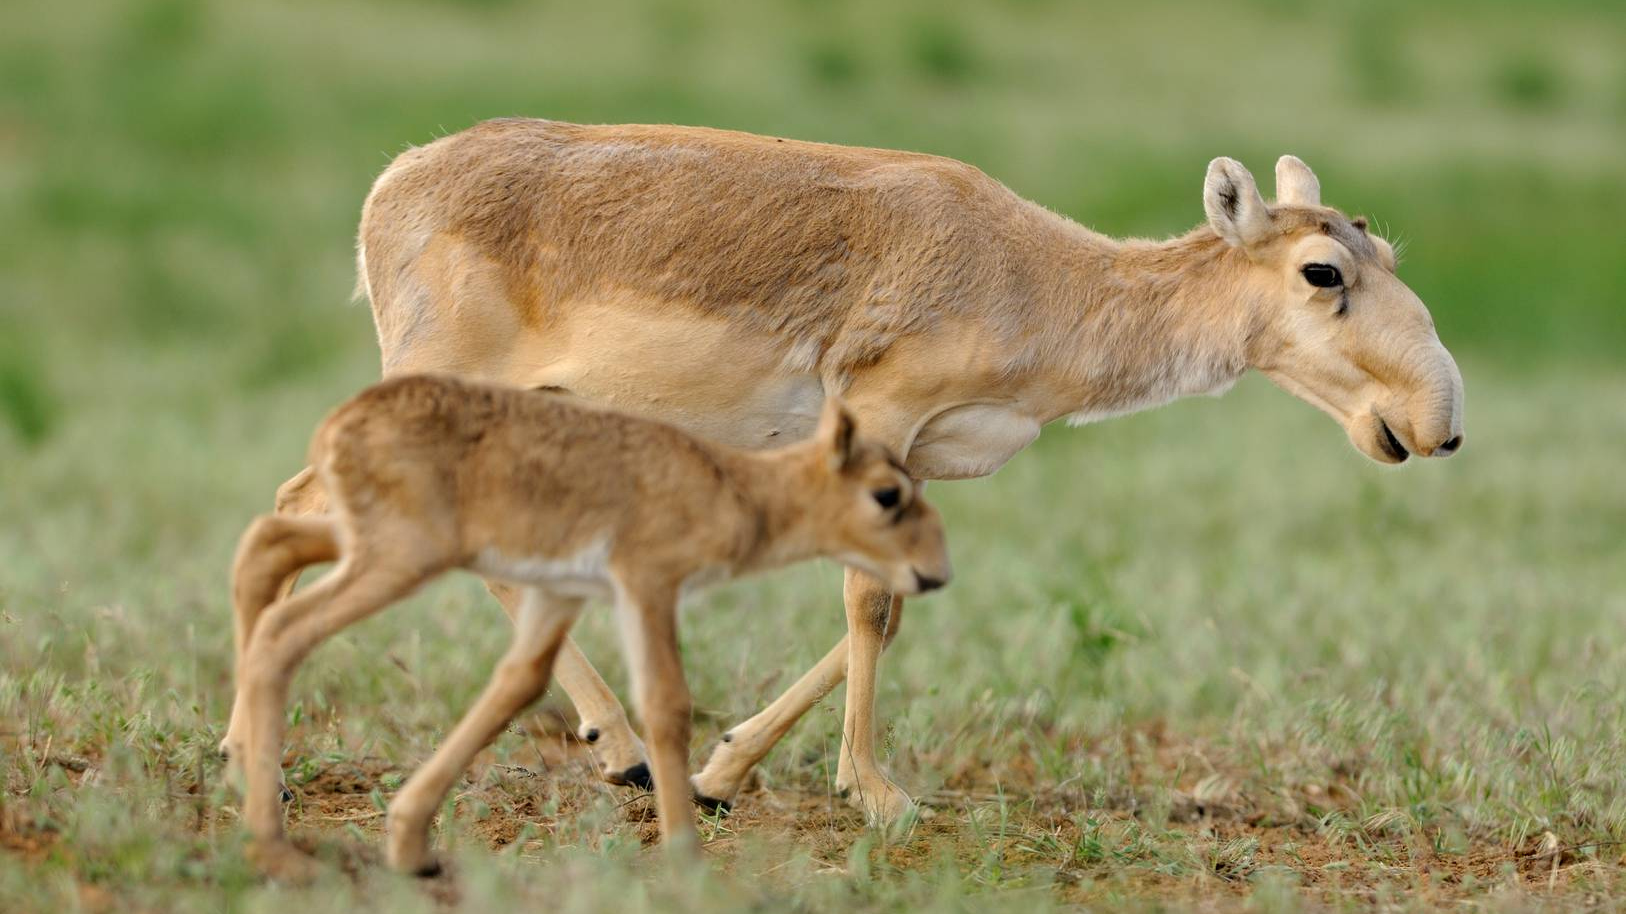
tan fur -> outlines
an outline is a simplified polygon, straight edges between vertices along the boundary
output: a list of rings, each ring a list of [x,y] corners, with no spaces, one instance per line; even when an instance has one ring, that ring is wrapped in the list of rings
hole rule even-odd
[[[1250,366],[1339,420],[1358,450],[1379,461],[1403,459],[1389,441],[1421,455],[1448,453],[1461,443],[1461,379],[1420,301],[1396,276],[1392,250],[1357,221],[1321,204],[1319,182],[1303,162],[1285,155],[1277,165],[1278,201],[1267,205],[1247,170],[1229,158],[1211,162],[1203,188],[1207,224],[1171,241],[1112,240],[1024,200],[970,165],[928,155],[823,145],[698,128],[576,125],[512,118],[486,123],[401,155],[380,177],[364,207],[358,248],[387,374],[432,369],[523,386],[550,386],[669,421],[714,440],[755,448],[808,435],[825,397],[843,395],[866,429],[901,455],[917,479],[971,478],[992,473],[1058,417],[1083,422],[1154,406],[1180,396],[1222,391]],[[772,707],[734,730],[695,782],[700,794],[726,801],[784,729],[845,675],[847,663],[872,664],[897,619],[876,623],[868,607],[887,603],[884,586],[859,579],[846,587],[851,636]],[[636,760],[630,732],[614,725],[614,701],[584,662],[568,676],[560,677],[585,717],[603,714],[607,771]],[[842,750],[840,779],[877,818],[895,815],[908,801],[864,751]],[[870,727],[870,670],[848,689],[849,738]],[[1335,262],[1349,282],[1337,293],[1310,287],[1299,271],[1308,262]]]
[[[682,595],[698,586],[819,556],[832,557],[884,580],[894,592],[915,593],[941,586],[950,574],[941,521],[885,447],[857,438],[852,417],[832,399],[815,438],[770,451],[744,452],[699,440],[669,425],[613,412],[564,396],[420,375],[381,382],[335,410],[316,432],[309,457],[331,507],[324,515],[262,517],[243,536],[233,572],[240,692],[225,749],[247,774],[245,816],[260,864],[276,876],[301,876],[310,866],[283,841],[278,792],[287,689],[298,664],[320,642],[453,568],[469,569],[522,590],[513,645],[474,708],[390,804],[388,854],[391,864],[407,872],[433,872],[427,826],[451,785],[473,759],[546,686],[556,654],[586,597],[613,596],[621,620],[646,731],[664,836],[680,845],[694,842],[687,778],[690,703],[678,656],[676,606]],[[283,581],[306,565],[337,558],[334,570],[307,589],[276,602]]]

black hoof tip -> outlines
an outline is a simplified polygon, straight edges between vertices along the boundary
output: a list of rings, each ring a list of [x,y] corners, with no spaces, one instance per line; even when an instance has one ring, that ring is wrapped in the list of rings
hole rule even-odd
[[[728,800],[714,798],[696,793],[693,798],[694,802],[703,812],[713,815],[728,815],[732,810],[732,803]]]
[[[295,799],[295,795],[288,786],[284,784],[279,786],[279,794],[280,802],[284,804],[289,804],[293,803]]]
[[[414,870],[413,875],[418,878],[429,879],[437,878],[443,874],[444,868],[439,860],[433,860]]]
[[[651,774],[647,763],[641,762],[617,774],[607,775],[607,780],[613,784],[632,787],[643,790],[653,792],[654,786]]]

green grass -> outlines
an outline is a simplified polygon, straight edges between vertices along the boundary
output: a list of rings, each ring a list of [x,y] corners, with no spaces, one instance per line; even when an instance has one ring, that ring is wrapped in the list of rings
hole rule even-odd
[[[847,3],[233,3],[22,0],[0,31],[0,910],[332,910],[539,905],[566,910],[935,910],[1203,904],[1241,908],[1618,905],[1626,824],[1622,706],[1626,426],[1620,213],[1626,210],[1626,23],[1613,3],[1286,4]],[[1362,462],[1328,420],[1254,379],[1232,394],[1075,431],[1055,429],[992,480],[932,487],[948,518],[960,578],[946,593],[913,605],[881,675],[888,769],[933,811],[909,836],[875,834],[830,797],[840,701],[823,704],[772,756],[735,817],[711,825],[713,867],[669,875],[646,850],[648,802],[591,782],[580,759],[544,737],[504,736],[439,827],[457,862],[456,898],[376,871],[376,808],[472,699],[506,639],[501,615],[473,581],[448,582],[323,647],[297,683],[290,775],[305,795],[295,817],[344,868],[308,891],[266,886],[252,876],[213,752],[230,702],[225,568],[237,532],[296,468],[320,414],[377,374],[367,310],[349,306],[353,225],[368,182],[395,151],[489,116],[520,113],[589,121],[674,121],[958,155],[1031,197],[1113,234],[1169,235],[1198,222],[1201,172],[1214,154],[1241,156],[1266,183],[1274,156],[1292,150],[1316,166],[1328,197],[1408,243],[1401,273],[1430,305],[1468,380],[1468,444],[1460,458],[1390,471]],[[686,654],[700,711],[696,759],[727,724],[755,710],[840,636],[837,570],[823,565],[714,592],[688,612]],[[584,622],[581,639],[620,683],[613,631],[602,612]]]
[[[1565,888],[1614,882],[1614,842],[1626,838],[1620,700],[1626,577],[1617,560],[1626,498],[1616,480],[1626,417],[1587,408],[1626,395],[1626,381],[1568,377],[1531,386],[1478,375],[1471,448],[1449,463],[1388,471],[1362,462],[1323,418],[1264,385],[1085,430],[1055,432],[993,480],[933,488],[950,522],[961,581],[912,610],[882,679],[889,766],[936,814],[893,848],[825,804],[840,721],[829,702],[772,755],[719,852],[726,874],[693,878],[745,905],[795,897],[814,907],[833,882],[876,908],[922,903],[938,894],[1026,889],[1021,905],[1119,893],[1232,891],[1226,872],[1324,876],[1288,863],[1253,865],[1239,840],[1335,849],[1362,879],[1409,891],[1420,854],[1473,862],[1490,847],[1506,852],[1513,875],[1484,889],[1521,885],[1518,857],[1549,832],[1565,845],[1589,845],[1565,864]],[[43,861],[0,858],[0,887],[46,907],[51,885],[97,884],[133,902],[179,899],[204,909],[279,894],[249,877],[212,752],[229,705],[229,642],[221,581],[235,532],[302,445],[298,414],[326,403],[316,390],[253,421],[222,420],[209,445],[185,449],[186,431],[137,419],[66,432],[24,463],[8,488],[4,638],[0,718],[8,723],[7,809],[61,834]],[[458,580],[343,635],[309,662],[296,689],[293,781],[337,763],[375,766],[374,788],[388,793],[470,701],[503,644],[505,625],[475,583]],[[599,887],[574,886],[583,907],[618,909],[627,868],[644,873],[654,864],[633,852],[645,824],[612,807],[627,797],[595,786],[574,763],[514,781],[492,768],[468,786],[451,831],[469,899],[549,892],[572,871]],[[834,568],[813,567],[725,589],[689,611],[686,654],[701,711],[699,753],[726,723],[752,711],[840,635]],[[535,823],[533,836],[492,857],[479,824],[495,811]],[[581,633],[591,652],[618,670],[607,616],[593,614]],[[123,443],[120,473],[95,474],[81,455],[111,435]],[[516,734],[498,742],[496,763],[537,769],[536,743]],[[93,785],[45,759],[85,756],[99,772]],[[350,882],[335,875],[332,900],[299,903],[352,907]],[[1551,446],[1554,428],[1571,429],[1564,448]],[[400,896],[415,890],[373,874]]]

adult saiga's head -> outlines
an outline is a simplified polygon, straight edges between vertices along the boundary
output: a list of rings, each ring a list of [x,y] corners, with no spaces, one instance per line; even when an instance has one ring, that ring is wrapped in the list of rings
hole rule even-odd
[[[1283,388],[1339,420],[1357,450],[1382,463],[1400,463],[1410,454],[1449,457],[1463,442],[1463,384],[1456,364],[1437,336],[1431,315],[1416,294],[1397,277],[1394,251],[1387,242],[1369,232],[1367,222],[1321,205],[1319,180],[1299,158],[1282,156],[1276,167],[1276,202],[1267,205],[1248,170],[1231,158],[1217,158],[1209,165],[1203,199],[1211,227],[1228,243],[1246,254],[1249,265],[1241,290],[1258,308],[1248,347],[1249,363]]]

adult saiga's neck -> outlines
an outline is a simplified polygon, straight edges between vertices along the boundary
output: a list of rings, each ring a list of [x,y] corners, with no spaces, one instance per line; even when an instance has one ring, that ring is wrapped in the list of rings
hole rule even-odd
[[[1042,344],[1034,354],[1051,399],[1052,419],[1066,414],[1082,421],[1146,409],[1183,396],[1223,391],[1247,368],[1246,350],[1257,312],[1246,285],[1247,257],[1204,226],[1171,240],[1114,240],[1055,216],[1051,250],[1042,253],[1051,266],[1033,311],[1042,319]]]

